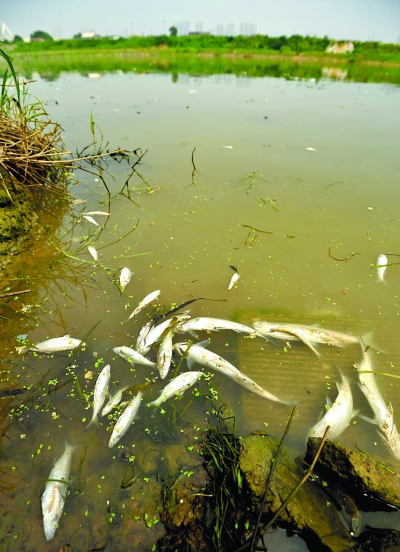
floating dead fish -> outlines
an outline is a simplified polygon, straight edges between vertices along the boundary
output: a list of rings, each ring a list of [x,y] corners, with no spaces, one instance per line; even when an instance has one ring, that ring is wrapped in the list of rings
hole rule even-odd
[[[309,151],[317,151],[315,148],[311,147],[307,147],[306,150]]]
[[[172,342],[174,334],[173,333],[173,327],[172,329],[167,330],[162,340],[158,350],[157,357],[157,366],[161,379],[165,379],[169,371],[170,365],[171,363],[173,346]]]
[[[153,344],[159,342],[166,329],[173,326],[174,327],[179,323],[183,321],[187,321],[191,317],[187,313],[183,313],[180,315],[176,315],[171,318],[166,320],[151,328],[148,334],[145,338],[141,347],[141,353],[146,354],[150,349]]]
[[[147,404],[148,407],[159,406],[167,400],[175,396],[179,396],[183,395],[186,390],[196,383],[204,374],[201,372],[192,371],[183,373],[178,376],[170,381],[164,389],[163,389],[159,398],[152,402]]]
[[[228,290],[232,289],[232,288],[237,281],[239,280],[240,276],[238,272],[237,268],[232,265],[230,265],[230,268],[235,271],[235,273],[232,277],[229,284],[228,289]]]
[[[319,422],[311,428],[308,434],[308,437],[323,437],[327,427],[330,426],[329,439],[333,440],[339,436],[346,428],[349,424],[352,418],[359,412],[353,409],[353,399],[349,382],[346,377],[342,374],[342,383],[336,382],[339,394],[336,399]]]
[[[130,281],[133,274],[134,274],[129,268],[125,267],[123,268],[122,269],[120,275],[120,285],[123,290],[124,290],[126,286]]]
[[[124,411],[118,419],[114,427],[109,443],[109,448],[112,448],[125,434],[128,430],[132,423],[136,415],[139,408],[142,397],[142,393],[139,391],[135,398],[131,401]]]
[[[110,213],[102,211],[90,211],[92,212],[87,212],[86,211],[85,216],[90,215],[97,215],[110,216]]]
[[[303,337],[311,343],[316,343],[334,345],[340,347],[352,344],[359,343],[359,337],[314,326],[310,326],[298,324],[291,324],[271,323],[263,321],[255,321],[252,325],[260,335],[274,337],[287,341],[296,340],[303,340],[292,331],[300,330]],[[379,350],[373,340],[373,331],[364,335],[362,339],[366,344],[375,349]]]
[[[64,335],[66,336],[56,338],[52,338],[36,344],[27,350],[36,352],[45,353],[50,353],[63,351],[75,349],[79,346],[83,347],[87,344],[80,340],[72,338],[70,335]]]
[[[133,312],[129,317],[127,321],[134,317],[135,316],[144,308],[153,301],[158,298],[159,295],[161,291],[160,290],[156,290],[148,295],[141,301]]]
[[[86,202],[87,200],[79,198],[75,198],[70,202],[75,205],[81,204]]]
[[[45,536],[47,541],[53,539],[61,517],[63,510],[67,493],[69,476],[72,456],[76,446],[66,442],[64,452],[60,458],[56,461],[47,481],[41,500],[44,530]]]
[[[385,254],[380,254],[377,258],[376,262],[377,270],[377,283],[383,283],[387,285],[386,281],[384,279],[384,274],[386,270],[386,265],[388,264],[388,260]]]
[[[98,253],[95,247],[93,246],[88,246],[88,250],[91,255],[95,261],[98,261]]]
[[[199,317],[190,319],[182,323],[176,324],[176,332],[181,333],[196,331],[209,331],[232,330],[238,333],[242,333],[256,336],[257,332],[255,329],[249,326],[228,320],[209,317]]]
[[[108,393],[108,389],[110,378],[110,365],[106,365],[103,369],[99,375],[96,382],[94,391],[93,410],[93,415],[92,419],[87,426],[84,431],[87,431],[94,423],[98,425],[98,414],[102,407]]]
[[[82,219],[83,218],[89,222],[97,226],[99,226],[99,224],[90,216],[86,215],[82,215]]]
[[[136,345],[136,349],[139,353],[143,354],[147,354],[144,351],[144,342],[150,331],[152,326],[152,320],[149,320],[141,329],[137,338]]]
[[[285,404],[293,404],[290,402],[281,400],[264,389],[237,369],[237,368],[218,355],[204,348],[210,341],[204,341],[189,347],[189,343],[183,343],[175,344],[174,348],[182,355],[187,351],[186,359],[190,370],[195,363],[197,363],[220,372],[234,381],[238,384],[252,392],[266,399]]]
[[[136,364],[135,363],[147,366],[154,367],[157,365],[153,362],[144,357],[143,355],[133,349],[123,346],[121,347],[117,347],[113,348],[113,351],[120,356],[132,364]]]
[[[109,397],[109,400],[102,410],[100,415],[103,417],[113,410],[120,402],[122,397],[123,392],[129,388],[129,386],[125,386],[112,396]]]

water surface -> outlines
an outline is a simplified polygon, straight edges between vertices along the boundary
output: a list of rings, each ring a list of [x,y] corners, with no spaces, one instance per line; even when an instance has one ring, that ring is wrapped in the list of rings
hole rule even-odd
[[[150,414],[143,405],[137,421],[115,449],[108,449],[107,423],[82,434],[91,415],[89,395],[100,369],[110,362],[113,387],[140,384],[157,373],[143,366],[131,367],[111,351],[114,346],[134,346],[137,334],[153,309],[149,307],[134,320],[124,323],[139,301],[150,292],[160,288],[160,311],[194,298],[208,298],[191,304],[191,315],[233,319],[248,323],[258,319],[310,323],[360,336],[373,330],[376,343],[390,354],[372,353],[375,370],[400,376],[397,337],[399,328],[398,265],[389,266],[385,275],[386,285],[377,283],[376,269],[371,269],[379,253],[386,253],[391,263],[399,262],[398,232],[399,126],[399,87],[386,84],[362,84],[323,79],[248,78],[231,75],[137,74],[133,67],[130,73],[62,73],[53,81],[36,75],[31,91],[44,102],[51,116],[64,126],[66,146],[75,152],[90,142],[89,112],[112,148],[148,151],[129,182],[130,199],[120,194],[130,173],[129,165],[110,161],[106,178],[112,199],[98,176],[77,171],[78,184],[71,186],[71,197],[85,200],[57,219],[45,214],[49,236],[39,236],[2,276],[11,289],[33,288],[33,293],[5,303],[1,337],[4,386],[34,387],[28,396],[4,401],[3,418],[10,407],[19,409],[16,416],[3,419],[8,438],[3,440],[4,470],[14,487],[5,496],[10,537],[6,541],[9,550],[59,547],[75,538],[83,546],[123,547],[128,534],[136,534],[138,549],[149,550],[162,533],[161,524],[148,521],[158,517],[158,475],[178,471],[199,460],[196,454],[199,429],[213,418],[208,384],[202,382],[180,402],[174,404],[178,413],[184,411],[174,430],[165,420],[176,412],[167,404],[166,414]],[[373,415],[359,389],[353,364],[361,359],[358,345],[343,350],[321,345],[322,361],[303,345],[280,348],[228,332],[213,335],[209,348],[235,364],[276,396],[300,403],[287,443],[295,455],[304,452],[307,431],[315,423],[328,395],[334,401],[340,369],[351,378],[355,407],[368,416]],[[256,397],[218,374],[210,384],[233,409],[240,434],[263,430],[280,437],[286,425],[291,408]],[[45,545],[38,499],[54,462],[62,454],[65,437],[79,444],[70,472],[82,494],[72,488],[54,543]],[[84,350],[52,356],[17,355],[18,335],[27,333],[32,343],[67,333],[82,339],[97,322]],[[377,435],[376,428],[357,418],[339,439],[396,466]],[[125,491],[118,487],[128,464],[120,456],[124,450],[137,457],[139,484]],[[400,408],[398,379],[376,376],[384,398],[393,404],[396,422]],[[135,272],[123,295],[112,281],[123,265]],[[96,216],[99,228],[82,218],[85,211],[109,210],[110,217]],[[164,384],[159,381],[144,391],[145,403],[157,397]],[[99,249],[101,266],[90,264],[89,243]],[[233,273],[230,264],[238,268],[241,278],[231,291],[226,290]],[[83,376],[93,371],[92,380]]]

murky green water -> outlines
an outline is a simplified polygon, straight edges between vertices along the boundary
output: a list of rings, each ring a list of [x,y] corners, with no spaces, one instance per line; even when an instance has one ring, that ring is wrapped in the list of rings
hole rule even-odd
[[[38,78],[31,91],[45,102],[51,116],[63,125],[67,145],[73,152],[90,142],[89,115],[91,111],[110,146],[147,151],[136,173],[129,182],[131,200],[119,194],[130,172],[129,166],[110,161],[107,182],[113,201],[100,180],[87,172],[74,175],[82,180],[71,188],[71,196],[87,201],[73,206],[55,231],[53,217],[45,215],[50,234],[37,237],[24,256],[3,273],[3,288],[32,289],[34,293],[3,301],[0,313],[11,320],[1,320],[3,387],[33,387],[30,392],[13,400],[3,399],[3,418],[11,406],[19,414],[4,419],[2,479],[13,487],[5,488],[2,536],[7,550],[52,550],[69,542],[83,550],[107,545],[107,550],[121,550],[134,541],[137,550],[149,550],[163,532],[157,509],[160,478],[200,461],[196,454],[198,430],[211,416],[213,403],[204,396],[194,397],[190,391],[175,407],[180,416],[175,429],[164,420],[175,412],[169,405],[165,415],[150,413],[143,404],[135,425],[112,451],[108,447],[107,423],[82,433],[92,413],[84,396],[91,392],[100,369],[110,362],[113,387],[140,384],[156,372],[138,364],[134,369],[111,351],[114,346],[133,346],[151,308],[123,324],[141,299],[158,288],[163,309],[197,297],[210,298],[191,304],[191,316],[212,316],[249,322],[256,318],[299,320],[358,335],[374,330],[376,342],[390,354],[372,354],[375,369],[400,376],[397,337],[400,329],[398,287],[400,268],[397,264],[386,269],[386,285],[376,283],[376,270],[370,268],[380,253],[388,254],[389,262],[398,263],[400,254],[398,202],[399,162],[399,88],[393,85],[349,83],[331,80],[292,80],[214,75],[209,77],[162,74],[134,74],[61,74],[55,81]],[[304,453],[307,430],[316,422],[327,393],[334,400],[339,368],[352,379],[355,407],[368,416],[373,415],[357,386],[353,363],[361,359],[358,347],[343,351],[321,346],[322,362],[304,347],[296,344],[286,351],[222,331],[213,335],[210,349],[227,358],[278,397],[300,402],[288,443],[295,453]],[[212,380],[221,400],[231,404],[240,434],[262,430],[281,436],[291,409],[256,397],[218,374]],[[48,546],[44,541],[39,498],[54,461],[62,453],[65,436],[79,445],[72,462],[72,487],[56,537]],[[32,343],[67,333],[82,339],[98,321],[83,351],[49,357],[16,354],[17,335],[26,334]],[[340,441],[392,463],[374,428],[360,419],[342,434]],[[392,402],[398,424],[400,408],[398,379],[376,376],[385,399]],[[119,488],[129,463],[120,456],[124,450],[137,457],[138,484],[124,491]],[[124,295],[111,280],[124,265],[135,273]],[[82,218],[84,211],[109,210],[110,217],[96,216],[99,228]],[[87,244],[97,247],[103,268],[63,255],[91,261]],[[145,390],[145,403],[156,398],[163,385],[159,382]],[[237,266],[241,276],[234,290],[226,290],[233,273],[229,265]],[[204,381],[196,386],[202,396],[210,393]],[[91,370],[96,375],[89,381],[83,376]]]

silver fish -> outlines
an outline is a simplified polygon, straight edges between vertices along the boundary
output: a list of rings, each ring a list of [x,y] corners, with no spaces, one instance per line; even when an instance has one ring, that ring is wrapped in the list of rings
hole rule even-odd
[[[136,343],[136,350],[141,354],[145,354],[149,351],[144,352],[144,342],[150,331],[152,326],[152,320],[149,320],[142,328],[139,333]]]
[[[125,289],[126,285],[130,282],[131,278],[134,273],[128,268],[127,267],[123,267],[120,273],[120,285],[122,289]]]
[[[112,396],[109,395],[109,400],[102,410],[100,415],[103,417],[113,410],[120,402],[124,391],[130,387],[126,386],[124,387],[118,391]]]
[[[381,399],[384,404],[384,400],[377,386],[375,377],[373,371],[374,371],[371,358],[369,354],[369,348],[365,346],[363,339],[360,339],[360,344],[363,352],[363,356],[361,362],[355,364],[358,374],[359,380],[361,384],[365,384],[372,393]]]
[[[309,342],[334,345],[339,347],[343,347],[350,344],[359,343],[359,338],[352,335],[325,329],[314,326],[310,326],[298,324],[276,323],[271,323],[263,321],[255,321],[252,325],[260,334],[275,337],[284,340],[299,340],[301,339],[294,335],[293,330],[300,330],[304,336]],[[377,348],[372,342],[372,332],[363,336],[363,339],[370,347]],[[278,330],[284,326],[287,332]]]
[[[235,283],[239,280],[240,276],[239,273],[236,272],[232,277],[228,286],[228,290],[231,290]]]
[[[308,433],[308,437],[323,437],[327,427],[330,426],[330,430],[328,435],[328,439],[332,440],[339,436],[346,428],[349,424],[352,418],[356,415],[358,411],[353,410],[353,399],[350,384],[346,377],[342,373],[342,383],[336,382],[338,390],[338,395],[336,399],[319,422],[312,427]]]
[[[127,320],[127,321],[134,317],[135,316],[144,308],[153,301],[158,298],[159,295],[161,291],[157,290],[149,294],[140,302],[136,308],[132,313]]]
[[[194,331],[209,331],[232,330],[238,333],[251,334],[257,335],[256,329],[233,321],[209,317],[197,317],[176,325],[176,332],[183,333]]]
[[[35,344],[34,346],[29,348],[28,350],[33,351],[44,353],[50,353],[63,351],[75,349],[79,346],[83,347],[87,344],[80,340],[72,338],[70,335],[64,335],[66,336],[56,338],[52,338]]]
[[[167,328],[174,326],[180,322],[190,319],[190,315],[186,313],[182,313],[181,315],[177,315],[165,320],[156,326],[153,326],[144,340],[141,352],[145,355],[150,349],[153,344],[159,342]]]
[[[89,222],[97,226],[99,226],[97,222],[93,219],[93,217],[87,215],[83,215],[82,218],[83,218]]]
[[[209,342],[205,341],[195,345],[191,345],[187,353],[186,358],[190,369],[192,364],[197,363],[220,372],[234,381],[243,387],[264,398],[277,402],[285,404],[293,404],[279,399],[264,389],[237,369],[237,368],[218,355],[207,350],[203,347]],[[186,352],[189,346],[188,343],[175,344],[174,348],[182,355]]]
[[[173,333],[173,327],[172,329],[167,330],[163,338],[158,350],[157,357],[157,366],[161,379],[165,379],[169,371],[170,366],[172,357],[173,346],[172,342],[174,334]]]
[[[95,247],[93,246],[88,246],[88,250],[91,255],[95,261],[98,261],[98,253]]]
[[[155,367],[157,364],[149,360],[135,350],[128,347],[123,346],[121,347],[117,347],[113,348],[113,351],[120,356],[132,364],[141,364],[146,366]]]
[[[377,283],[383,283],[387,285],[386,281],[384,279],[384,274],[386,270],[386,268],[388,267],[384,266],[388,264],[388,260],[385,254],[380,254],[377,258],[376,263],[375,263],[378,268],[377,269]]]
[[[99,215],[110,216],[110,213],[102,211],[92,211],[90,212],[85,212],[85,215]]]
[[[125,434],[128,430],[132,423],[136,415],[139,408],[142,397],[142,393],[139,391],[135,398],[132,399],[132,400],[118,419],[114,427],[109,443],[109,448],[112,448]]]
[[[400,460],[400,437],[395,422],[394,424],[393,408],[390,402],[388,407],[381,395],[376,393],[364,382],[358,384],[361,390],[364,394],[374,414],[375,419],[372,420],[363,416],[359,415],[362,419],[378,425],[380,431],[378,432],[383,442],[393,456],[398,460]]]
[[[45,536],[47,541],[53,540],[60,519],[62,514],[67,493],[69,476],[72,456],[76,446],[66,442],[64,452],[60,458],[56,461],[47,481],[41,500],[44,530]]]
[[[172,397],[177,396],[181,396],[188,389],[198,381],[204,374],[201,372],[192,371],[188,372],[182,373],[178,376],[170,381],[164,389],[163,389],[159,398],[152,402],[147,404],[148,407],[159,406],[164,402]]]
[[[98,426],[98,420],[97,416],[101,409],[108,393],[108,389],[110,378],[110,365],[106,365],[102,370],[98,377],[96,382],[94,391],[93,410],[93,416],[91,420],[87,426],[84,431],[87,431],[95,422]]]

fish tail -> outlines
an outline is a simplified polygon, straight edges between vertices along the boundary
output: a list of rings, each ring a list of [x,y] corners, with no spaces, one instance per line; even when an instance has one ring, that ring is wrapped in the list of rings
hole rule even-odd
[[[98,415],[94,415],[92,419],[83,431],[84,432],[85,432],[93,425],[97,425],[95,426],[99,427],[99,422],[97,416]]]
[[[370,332],[362,336],[361,341],[362,343],[379,352],[385,354],[389,354],[389,352],[385,350],[384,350],[375,343],[374,338],[374,332]]]

